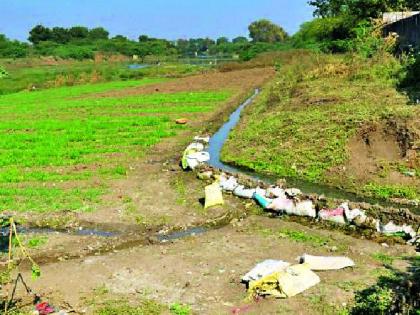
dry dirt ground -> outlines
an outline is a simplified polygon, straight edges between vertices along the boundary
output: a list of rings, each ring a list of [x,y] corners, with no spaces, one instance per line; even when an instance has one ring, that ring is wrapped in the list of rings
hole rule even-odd
[[[413,249],[407,246],[396,245],[386,248],[375,242],[351,237],[341,233],[253,214],[256,210],[244,201],[228,196],[225,206],[205,211],[200,200],[204,195],[204,183],[197,180],[192,173],[181,172],[178,164],[182,150],[195,134],[214,131],[228,115],[253,88],[262,86],[275,72],[270,69],[256,69],[232,72],[205,74],[150,86],[118,91],[113,94],[130,94],[231,88],[236,92],[226,104],[215,112],[194,117],[192,130],[162,142],[153,148],[146,156],[132,163],[130,175],[125,179],[116,181],[106,199],[105,206],[95,212],[87,214],[61,214],[48,219],[64,224],[102,229],[119,233],[112,237],[70,235],[61,233],[46,234],[47,244],[30,251],[41,266],[42,276],[38,281],[27,281],[31,288],[56,305],[74,309],[78,313],[94,314],[96,300],[127,298],[134,303],[149,298],[165,305],[176,302],[190,304],[195,314],[230,314],[235,307],[248,314],[319,314],[328,313],[335,314],[338,309],[351,300],[354,291],[372,284],[381,273],[385,272],[381,262],[373,258],[375,253],[381,252],[391,256],[400,256],[413,253]],[[293,263],[297,256],[305,253],[316,254],[347,255],[356,261],[356,268],[345,270],[319,273],[321,284],[294,298],[286,300],[262,300],[257,302],[248,300],[245,288],[240,282],[241,276],[263,259],[282,259]],[[213,223],[222,227],[218,229],[211,229],[206,233],[165,243],[160,242],[155,235],[174,229],[179,229]],[[278,232],[285,229],[304,232],[314,237],[304,242],[278,236]],[[407,266],[403,260],[396,260],[394,264],[403,269]],[[24,271],[25,280],[30,278],[29,271]],[[31,220],[48,220],[45,216]]]
[[[35,282],[30,282],[31,287],[54,303],[64,305],[69,304],[79,313],[92,313],[95,306],[85,302],[91,300],[123,297],[135,302],[145,298],[156,300],[163,304],[180,303],[190,304],[195,314],[230,314],[234,308],[240,308],[250,314],[334,314],[351,300],[354,291],[375,283],[375,279],[386,272],[381,263],[373,258],[376,253],[383,253],[392,257],[413,254],[413,249],[400,245],[396,245],[386,248],[371,241],[358,239],[335,232],[304,226],[296,223],[258,216],[251,216],[246,219],[216,230],[167,243],[137,246],[122,250],[117,250],[104,255],[97,255],[53,263],[42,266],[43,277]],[[265,299],[258,302],[248,300],[244,285],[240,283],[240,278],[257,263],[266,259],[280,259],[295,263],[297,256],[306,253],[318,255],[347,255],[355,261],[357,267],[344,270],[319,272],[321,283],[300,295],[286,300]],[[277,232],[286,230],[302,231],[317,239],[325,239],[328,243],[324,246],[318,242],[300,242],[278,236]],[[393,264],[401,268],[405,268],[404,261],[397,261]],[[100,296],[97,292],[106,292]]]

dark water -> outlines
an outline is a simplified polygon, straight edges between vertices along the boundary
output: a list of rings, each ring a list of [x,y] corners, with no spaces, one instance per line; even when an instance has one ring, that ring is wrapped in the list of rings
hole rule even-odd
[[[272,175],[226,164],[221,161],[220,156],[221,151],[232,130],[239,122],[241,113],[245,107],[251,104],[260,91],[257,89],[253,95],[249,98],[234,111],[227,122],[211,137],[208,150],[210,157],[209,165],[227,172],[235,174],[245,174],[257,180],[260,180],[269,184],[275,184],[279,178],[273,175]],[[420,208],[417,206],[403,206],[386,200],[359,196],[353,193],[329,186],[321,184],[318,184],[295,178],[281,177],[286,179],[288,187],[295,187],[300,189],[303,193],[308,194],[314,193],[318,195],[323,195],[329,198],[348,200],[354,202],[366,202],[372,204],[378,204],[385,207],[404,208],[408,208],[417,214],[420,214]]]
[[[142,69],[148,67],[149,67],[149,65],[143,64],[129,64],[128,67],[130,70],[135,70]]]
[[[236,173],[242,172],[240,170],[232,166],[225,164],[220,160],[220,156],[222,148],[229,136],[229,134],[234,127],[238,124],[242,110],[251,103],[260,92],[257,88],[253,95],[249,98],[236,109],[230,116],[228,121],[211,137],[208,150],[210,157],[209,165],[229,172]]]
[[[207,233],[208,229],[204,227],[194,227],[182,231],[178,231],[165,235],[158,235],[157,238],[160,242],[164,242],[171,241],[184,238],[191,236]]]

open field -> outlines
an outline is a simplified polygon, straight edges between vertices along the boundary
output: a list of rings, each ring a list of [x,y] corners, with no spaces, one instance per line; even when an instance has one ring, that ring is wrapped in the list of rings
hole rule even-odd
[[[26,234],[22,236],[32,256],[41,265],[42,277],[36,281],[27,281],[31,288],[55,306],[73,310],[79,314],[230,314],[238,307],[252,314],[329,314],[346,313],[346,307],[354,302],[354,295],[386,279],[391,279],[414,263],[410,259],[416,253],[413,247],[394,243],[392,238],[383,239],[389,247],[358,237],[344,235],[340,230],[326,229],[312,223],[298,223],[286,218],[282,220],[264,215],[256,205],[231,196],[225,196],[225,206],[204,210],[201,201],[206,183],[196,180],[193,174],[180,170],[179,160],[183,150],[194,135],[214,132],[232,111],[257,87],[265,86],[262,95],[248,110],[260,109],[269,91],[267,82],[275,76],[274,69],[261,68],[219,73],[215,72],[176,79],[145,79],[138,81],[113,82],[17,93],[0,96],[1,166],[0,181],[2,206],[30,225],[60,229],[67,228],[81,233],[40,232]],[[305,253],[324,255],[345,255],[355,260],[356,268],[337,271],[319,273],[322,283],[300,295],[286,300],[264,299],[256,301],[249,300],[240,277],[261,260],[272,258],[294,262],[297,256]],[[174,230],[181,230],[196,226],[215,226],[204,234],[164,243],[159,241],[159,235]],[[89,235],[89,229],[111,232],[111,236]],[[175,125],[174,119],[186,117],[190,122],[184,126]],[[21,264],[25,279],[30,279],[30,272]],[[22,290],[18,291],[23,303],[28,299]],[[3,262],[6,254],[0,254]]]
[[[131,61],[127,58],[115,58],[115,60],[104,60],[98,61],[88,60],[84,61],[56,60],[53,58],[13,60],[4,60],[0,59],[0,64],[6,69],[9,74],[7,77],[0,80],[0,95],[12,93],[24,90],[52,88],[56,87],[80,85],[94,83],[116,81],[138,80],[145,77],[178,77],[200,72],[204,69],[203,67],[179,63],[162,63],[159,67],[151,65],[150,67],[135,69],[130,69],[129,65],[137,62]]]
[[[385,56],[370,60],[359,59],[353,56],[329,56],[302,52],[298,54],[289,52],[279,59],[280,71],[274,82],[267,88],[258,102],[246,110],[243,118],[225,147],[223,153],[223,160],[259,171],[274,173],[279,176],[295,177],[314,182],[331,184],[361,194],[384,198],[397,198],[418,199],[420,195],[420,159],[418,150],[420,138],[419,126],[420,108],[416,106],[407,106],[408,98],[397,91],[395,77],[400,65],[391,57]],[[414,176],[408,176],[407,171],[414,172]]]

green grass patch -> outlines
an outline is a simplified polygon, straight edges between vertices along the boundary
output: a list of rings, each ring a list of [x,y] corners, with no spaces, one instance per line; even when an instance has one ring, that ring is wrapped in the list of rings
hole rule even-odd
[[[263,92],[254,104],[246,108],[239,124],[232,133],[222,151],[222,160],[262,172],[268,172],[279,176],[300,178],[311,182],[333,184],[353,190],[361,194],[368,193],[377,197],[387,197],[400,196],[408,199],[420,193],[413,188],[407,187],[388,187],[379,189],[369,186],[363,188],[368,182],[360,183],[356,177],[333,175],[342,170],[349,158],[348,142],[364,124],[384,122],[390,118],[409,120],[420,116],[420,107],[407,106],[407,98],[396,90],[395,86],[397,74],[401,67],[395,59],[386,56],[365,60],[353,56],[323,55],[308,53],[302,55],[296,52],[294,57],[284,61],[279,59],[281,66],[277,77]]]
[[[165,308],[164,306],[152,300],[144,300],[138,305],[133,306],[126,302],[122,300],[115,301],[109,301],[104,305],[94,312],[95,315],[123,315],[121,314],[130,315],[157,315],[162,314]]]
[[[305,233],[307,232],[293,230],[283,229],[279,231],[278,230],[277,236],[281,238],[285,238],[301,243],[306,243],[310,244],[314,246],[321,246],[325,245],[329,243],[329,239],[327,238],[316,235]]]
[[[22,92],[0,96],[0,209],[38,212],[68,210],[75,211],[91,211],[101,203],[101,196],[106,192],[110,180],[129,176],[129,163],[134,159],[144,156],[150,148],[165,138],[173,136],[189,127],[176,125],[174,121],[181,114],[186,116],[210,111],[230,97],[230,92],[225,91],[213,92],[186,92],[113,97],[95,97],[94,93],[118,90],[123,88],[159,82],[159,79],[146,79],[139,81],[112,82],[57,88],[32,92]]]

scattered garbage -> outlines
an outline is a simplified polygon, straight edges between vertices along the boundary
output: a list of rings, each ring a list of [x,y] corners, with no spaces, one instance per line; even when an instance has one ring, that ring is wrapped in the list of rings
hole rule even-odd
[[[291,265],[286,261],[269,259],[258,264],[250,271],[242,277],[242,282],[246,283],[248,288],[248,293],[252,296],[272,296],[278,298],[285,298],[292,297],[316,285],[320,282],[320,277],[313,271],[322,270],[337,270],[354,266],[354,261],[347,257],[314,256],[305,254],[299,258],[299,264]]]
[[[184,118],[180,118],[175,120],[176,124],[184,125],[188,123],[188,119]]]
[[[352,267],[356,264],[350,258],[346,257],[336,257],[318,256],[314,256],[305,254],[299,258],[300,263],[304,263],[308,265],[310,269],[315,271],[320,270],[336,270],[343,269],[348,267]]]
[[[41,302],[35,306],[35,308],[39,315],[46,315],[51,314],[55,312],[55,309],[46,302]]]
[[[195,136],[194,139],[194,141],[199,142],[204,144],[208,144],[210,141],[210,137],[208,136]]]
[[[286,197],[285,190],[279,187],[276,186],[272,187],[274,186],[270,187],[269,187],[266,192],[266,197],[271,198],[273,198]]]
[[[197,177],[203,180],[210,180],[214,178],[218,179],[217,188],[215,184],[206,187],[206,198],[205,207],[208,208],[217,205],[223,205],[223,199],[222,191],[229,192],[238,197],[246,199],[254,199],[262,208],[282,214],[311,217],[335,223],[342,225],[351,224],[359,228],[368,229],[387,235],[401,236],[405,238],[410,237],[409,244],[414,244],[417,236],[416,231],[409,225],[398,226],[391,222],[385,225],[381,224],[379,220],[366,214],[364,205],[360,203],[360,207],[350,207],[348,202],[343,203],[334,209],[329,209],[323,208],[318,211],[320,205],[317,201],[325,200],[322,196],[316,197],[315,202],[312,197],[305,196],[300,189],[294,188],[284,189],[278,186],[270,186],[266,189],[259,187],[261,183],[255,183],[255,187],[248,187],[253,185],[253,181],[240,180],[237,176],[228,175],[222,172],[220,176],[218,171],[207,167],[197,172]],[[210,141],[210,136],[195,136],[193,142],[186,147],[182,159],[182,166],[184,170],[189,169],[193,170],[210,160],[210,154],[204,150]]]
[[[290,263],[285,262],[281,260],[274,260],[270,259],[262,262],[258,264],[250,271],[245,275],[242,278],[242,282],[247,283],[251,281],[261,280],[260,279],[273,273],[285,270],[286,268],[290,266]]]
[[[232,176],[227,179],[226,177],[222,176],[220,179],[220,186],[224,191],[228,191],[233,192],[238,185],[237,179],[236,178]]]
[[[288,196],[293,198],[294,197],[301,195],[302,193],[299,189],[293,188],[289,189],[286,189],[285,192],[287,196],[288,194]]]
[[[285,298],[292,297],[314,286],[320,282],[320,278],[311,270],[307,264],[298,264],[286,268],[284,271],[276,272],[264,277],[259,280],[250,282],[248,292],[253,296],[257,295],[262,296],[270,295],[279,298]]]
[[[355,209],[351,210],[347,207],[345,210],[345,215],[348,222],[352,222],[357,218],[364,221],[366,220],[366,216],[365,211],[363,211],[359,209]]]
[[[257,191],[254,189],[246,189],[244,185],[238,185],[233,192],[234,195],[241,198],[252,199],[254,194]]]
[[[224,205],[224,202],[222,192],[220,185],[218,181],[217,181],[212,184],[205,187],[205,209],[216,206],[220,205]]]
[[[416,233],[412,227],[404,224],[403,226],[399,226],[395,225],[392,221],[385,225],[382,225],[378,220],[377,225],[377,231],[384,234],[389,235],[395,235],[402,234],[403,237],[409,234],[410,238],[414,238],[416,237]]]
[[[345,217],[344,218],[345,213],[345,209],[343,205],[341,205],[341,206],[335,209],[324,209],[319,212],[318,215],[320,219],[340,224],[346,224]]]
[[[299,202],[296,205],[296,211],[293,213],[292,214],[299,216],[306,216],[315,218],[317,216],[315,206],[311,200],[307,200]]]
[[[208,161],[210,158],[210,156],[208,152],[196,152],[194,153],[188,154],[186,157],[186,163],[191,170],[192,168],[192,170],[199,166],[201,164]]]
[[[261,205],[262,208],[267,209],[271,202],[270,200],[264,197],[262,196],[264,195],[258,194],[256,191],[253,195],[253,197],[257,202],[257,203]]]
[[[203,151],[204,149],[204,144],[203,144],[199,142],[195,142],[191,143],[191,144],[187,146],[186,150],[195,150],[197,152]]]
[[[267,206],[267,210],[268,209],[279,212],[283,212],[287,214],[293,214],[295,211],[295,205],[293,201],[294,200],[289,199],[286,197],[280,197],[275,199]]]

